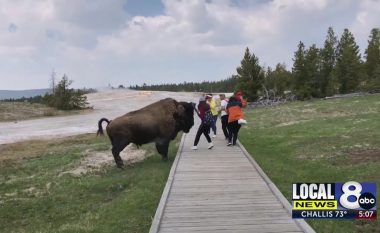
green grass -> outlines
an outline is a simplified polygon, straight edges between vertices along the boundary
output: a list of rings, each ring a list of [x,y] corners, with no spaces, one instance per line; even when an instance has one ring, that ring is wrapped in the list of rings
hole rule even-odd
[[[78,177],[67,174],[59,175],[64,171],[77,167],[79,163],[83,158],[86,150],[97,151],[108,150],[110,157],[109,143],[107,137],[99,138],[88,134],[62,139],[43,141],[33,141],[0,146],[0,199],[0,232],[8,233],[15,232],[136,232],[148,232],[178,147],[180,136],[171,143],[169,154],[169,162],[163,162],[152,144],[141,147],[152,155],[143,161],[128,166],[123,170],[117,169],[115,165],[107,166],[103,169]]]
[[[291,201],[291,184],[298,182],[343,182],[352,180],[360,182],[375,182],[380,185],[380,95],[371,95],[344,99],[322,100],[303,102],[296,102],[269,108],[259,108],[246,111],[247,126],[240,131],[240,140],[253,157],[286,197]],[[318,232],[380,232],[380,226],[379,221],[322,220],[309,220],[308,223]]]

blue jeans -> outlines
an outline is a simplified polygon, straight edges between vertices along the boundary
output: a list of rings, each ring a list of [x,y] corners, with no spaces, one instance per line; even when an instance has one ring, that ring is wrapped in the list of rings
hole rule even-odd
[[[213,115],[213,118],[214,120],[211,125],[211,128],[214,134],[215,135],[216,135],[216,131],[217,131],[216,127],[216,123],[218,118],[218,115]]]

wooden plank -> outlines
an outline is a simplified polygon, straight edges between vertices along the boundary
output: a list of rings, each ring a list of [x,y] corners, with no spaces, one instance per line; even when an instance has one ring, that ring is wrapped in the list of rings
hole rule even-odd
[[[207,216],[201,218],[197,216],[187,217],[175,216],[171,217],[165,216],[162,218],[162,222],[169,223],[175,223],[179,222],[188,223],[194,223],[209,222],[209,223],[221,221],[221,222],[225,222],[234,221],[232,222],[241,221],[249,221],[253,224],[260,224],[268,222],[274,222],[278,221],[285,220],[291,221],[288,216],[284,215],[283,216],[279,216],[274,219],[272,218],[274,217],[262,216],[258,216],[254,218],[247,216],[225,216],[227,217],[219,216],[215,217],[211,216]]]
[[[277,220],[269,219],[260,219],[260,221],[253,221],[253,219],[249,219],[245,218],[247,219],[235,219],[227,221],[225,220],[209,220],[205,221],[201,219],[198,221],[183,222],[177,221],[171,221],[163,220],[162,225],[164,227],[188,227],[195,226],[193,227],[206,226],[212,225],[215,226],[219,226],[240,225],[257,225],[278,224],[290,224],[294,222],[290,219],[275,219]]]
[[[188,232],[186,231],[193,232],[212,230],[215,231],[225,230],[229,230],[233,232],[235,232],[235,230],[249,230],[257,232],[269,232],[274,231],[279,232],[294,231],[298,231],[297,225],[294,222],[290,223],[275,224],[257,225],[252,225],[254,224],[248,225],[216,225],[200,226],[178,227],[168,227],[162,226],[161,228],[162,232]]]
[[[227,185],[231,184],[240,183],[249,184],[260,185],[262,184],[257,184],[260,179],[259,180],[259,177],[255,178],[241,179],[236,178],[212,180],[210,179],[205,179],[197,180],[187,179],[179,180],[176,178],[174,179],[174,183],[185,184],[192,183],[196,183],[200,185],[205,184],[223,184]]]
[[[263,198],[267,197],[269,198],[273,198],[273,196],[265,193],[261,194],[258,193],[252,194],[252,192],[229,192],[231,193],[221,192],[218,193],[212,192],[204,193],[203,192],[202,196],[196,193],[184,193],[180,194],[172,193],[170,194],[170,198],[192,198],[196,197],[196,198],[200,197],[209,198],[215,197],[216,198],[222,197],[239,198],[247,197],[258,198]]]
[[[204,188],[208,189],[219,188],[224,188],[228,187],[230,189],[236,189],[243,190],[249,188],[249,189],[260,190],[264,190],[269,192],[270,194],[270,189],[266,186],[262,184],[257,184],[257,185],[251,182],[236,182],[234,183],[230,182],[227,184],[207,182],[208,183],[188,182],[174,182],[173,187],[174,188]]]
[[[241,200],[245,202],[244,204],[248,205],[252,203],[260,204],[263,203],[277,203],[273,201],[273,197],[269,198],[265,196],[253,197],[248,197],[244,196],[242,197],[236,198],[236,196],[230,197],[230,196],[214,198],[210,197],[204,197],[203,199],[203,195],[198,195],[202,197],[198,198],[186,198],[188,199],[182,198],[174,199],[169,199],[168,202],[172,203],[176,203],[184,205],[188,203],[193,203],[197,202],[198,206],[202,204],[202,202],[206,202],[206,205],[216,205],[213,203],[220,204],[238,204],[240,199]]]
[[[207,170],[213,168],[221,168],[225,170],[223,171],[228,171],[231,169],[237,168],[239,169],[243,169],[247,171],[249,171],[253,168],[248,164],[239,162],[238,164],[228,163],[221,163],[219,164],[216,162],[212,163],[205,163],[197,164],[193,163],[189,165],[190,164],[182,164],[178,166],[179,169],[186,168],[201,168],[205,170]]]
[[[219,180],[226,179],[230,179],[234,178],[238,179],[253,178],[257,178],[257,175],[253,174],[240,174],[238,173],[233,176],[232,176],[228,174],[210,174],[212,173],[206,174],[188,173],[177,173],[175,178],[178,180],[183,179],[207,179],[215,179]]]
[[[258,204],[258,200],[252,200],[242,199],[244,200],[217,201],[212,201],[208,200],[202,201],[171,201],[167,203],[167,207],[180,207],[176,209],[180,209],[181,208],[188,211],[189,207],[194,207],[207,209],[209,206],[211,210],[213,207],[230,205],[231,206],[242,205],[246,205],[255,206],[255,207],[250,209],[255,210],[253,211],[260,209],[266,209],[274,207],[281,209],[283,208],[281,205],[277,204],[273,204],[273,202],[269,201],[260,201]]]
[[[249,216],[242,214],[241,215],[225,216],[220,215],[218,216],[201,216],[203,217],[195,216],[164,216],[161,221],[172,222],[196,222],[207,221],[211,222],[220,221],[227,221],[225,222],[232,221],[247,220],[252,222],[253,223],[260,223],[260,221],[274,221],[284,219],[289,220],[289,217],[285,215],[278,215],[278,216],[274,218],[273,215],[267,215]]]
[[[254,232],[265,233],[270,233],[279,232],[278,230],[276,231],[270,230],[266,230],[264,229],[260,231],[254,231],[249,229],[237,230],[236,229],[232,231],[228,229],[225,229],[221,230],[215,230],[217,231],[209,230],[199,230],[194,232],[199,233],[250,233]],[[290,233],[298,233],[302,231],[283,231],[281,232]],[[161,232],[166,233],[170,233],[174,231],[167,231],[166,229],[161,231]],[[193,233],[193,231],[184,231],[184,230],[180,232],[183,233]]]
[[[255,180],[259,181],[262,179],[258,176],[252,175],[246,176],[235,177],[237,176],[230,177],[227,177],[223,178],[219,176],[215,177],[203,176],[199,176],[198,178],[193,175],[194,176],[183,176],[181,177],[177,175],[174,179],[176,181],[187,181],[191,180],[198,181],[205,181],[226,180],[226,181],[233,180]]]
[[[211,205],[203,204],[205,205],[184,206],[173,205],[171,206],[166,206],[165,211],[172,212],[178,211],[180,210],[184,212],[209,210],[209,211],[230,210],[256,210],[260,209],[279,208],[279,209],[284,208],[278,203],[254,203],[246,204],[244,203],[236,204],[222,203],[224,204],[216,205]]]
[[[264,229],[259,231],[255,230],[245,229],[241,230],[237,230],[235,229],[232,231],[228,229],[225,229],[221,230],[198,230],[194,232],[199,233],[250,233],[254,232],[261,233],[273,233],[277,232],[292,233],[298,233],[303,231],[281,231],[277,230],[277,231],[270,230],[266,230]],[[166,229],[159,232],[166,233],[171,233],[174,231],[167,231]],[[195,233],[192,231],[186,231],[182,230],[181,233]]]
[[[266,193],[270,194],[267,189],[259,189],[253,186],[250,186],[242,187],[239,189],[237,189],[231,186],[221,187],[223,186],[214,187],[216,186],[206,187],[202,186],[196,187],[178,187],[174,186],[172,189],[173,194],[174,193],[181,193],[194,192],[198,193],[205,192],[232,192],[234,193],[242,191],[251,191],[253,195],[254,193],[259,194],[266,194]]]

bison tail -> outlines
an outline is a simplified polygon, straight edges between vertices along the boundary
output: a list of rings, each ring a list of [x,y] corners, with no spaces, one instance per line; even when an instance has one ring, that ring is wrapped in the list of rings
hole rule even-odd
[[[110,122],[109,120],[105,118],[101,118],[98,123],[98,128],[97,135],[102,135],[104,134],[102,126],[102,122],[105,121],[107,122],[107,126]]]

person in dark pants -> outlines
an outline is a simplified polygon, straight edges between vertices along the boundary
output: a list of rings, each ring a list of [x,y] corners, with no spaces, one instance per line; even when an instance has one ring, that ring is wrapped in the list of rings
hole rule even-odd
[[[242,109],[242,102],[234,96],[231,96],[229,100],[227,105],[228,119],[228,126],[227,124],[229,134],[228,135],[228,142],[227,146],[232,146],[236,145],[236,142],[238,137],[238,133],[241,127],[242,126],[238,123],[240,119],[244,119],[244,115]]]
[[[227,127],[228,121],[227,107],[228,101],[225,96],[225,94],[220,94],[221,106],[220,113],[221,111],[221,120],[223,133],[225,137],[226,140],[228,140],[228,131]]]
[[[191,149],[196,150],[198,149],[197,145],[198,145],[200,138],[200,137],[203,133],[205,137],[209,144],[208,149],[212,149],[214,145],[213,144],[209,135],[210,129],[210,124],[207,124],[205,121],[205,115],[207,111],[210,111],[210,107],[206,102],[205,98],[203,97],[201,97],[198,106],[198,110],[195,109],[196,113],[197,113],[201,120],[201,123],[196,134],[193,147],[191,147]]]
[[[238,133],[241,127],[241,126],[238,122],[238,120],[237,120],[230,123],[228,123],[228,129],[229,133],[228,142],[227,146],[231,146],[231,145],[235,146],[238,137]]]
[[[214,133],[212,137],[214,138],[216,137],[217,129],[216,124],[218,117],[218,107],[216,102],[212,94],[207,94],[205,98],[206,99],[206,103],[210,106],[211,114],[212,112],[213,121],[211,125],[211,128],[213,132]]]

